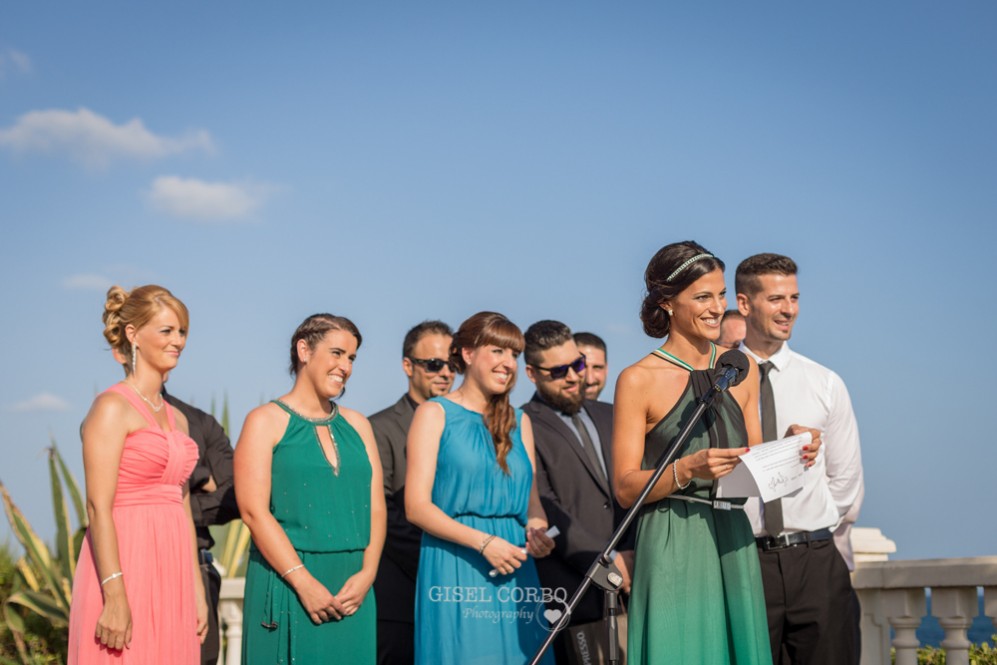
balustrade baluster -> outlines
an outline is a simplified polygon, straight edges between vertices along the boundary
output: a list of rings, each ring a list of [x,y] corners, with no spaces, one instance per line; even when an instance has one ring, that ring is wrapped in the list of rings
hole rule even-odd
[[[969,665],[969,642],[967,632],[978,610],[977,593],[976,587],[951,587],[949,588],[934,588],[932,594],[932,614],[937,617],[946,635],[941,644],[946,653],[946,665]]]
[[[896,651],[896,665],[917,665],[917,650],[919,646],[919,642],[916,636],[916,632],[926,611],[926,603],[925,592],[923,588],[910,588],[908,589],[890,589],[884,590],[882,595],[884,608],[895,634],[892,644]]]

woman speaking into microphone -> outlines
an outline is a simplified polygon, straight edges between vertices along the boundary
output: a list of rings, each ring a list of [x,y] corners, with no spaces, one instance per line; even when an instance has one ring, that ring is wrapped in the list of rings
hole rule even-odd
[[[765,603],[753,533],[742,506],[734,503],[731,510],[716,510],[710,500],[714,482],[731,472],[753,445],[762,441],[758,410],[759,375],[756,363],[749,361],[746,380],[716,396],[711,409],[702,418],[649,495],[638,525],[633,582],[629,607],[628,662],[634,665],[666,662],[771,665]],[[667,338],[661,346],[622,372],[617,382],[614,411],[614,484],[619,502],[625,507],[633,504],[654,472],[655,463],[684,426],[701,396],[713,386],[708,373],[716,364],[720,322],[727,305],[723,262],[697,243],[689,241],[667,245],[657,252],[645,270],[646,295],[640,312],[644,331],[653,338]],[[806,462],[816,452],[804,452]]]

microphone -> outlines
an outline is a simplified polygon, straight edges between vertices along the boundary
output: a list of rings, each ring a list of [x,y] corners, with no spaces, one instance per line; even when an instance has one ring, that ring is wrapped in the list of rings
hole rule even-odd
[[[732,349],[721,355],[717,362],[717,367],[714,374],[713,384],[708,394],[710,400],[715,395],[741,383],[747,375],[750,364],[746,355],[738,349]]]

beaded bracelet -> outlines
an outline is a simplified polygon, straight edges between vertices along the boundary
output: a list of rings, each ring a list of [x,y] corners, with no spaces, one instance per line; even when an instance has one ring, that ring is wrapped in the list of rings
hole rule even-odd
[[[688,488],[692,481],[692,477],[684,486],[679,482],[677,474],[677,461],[673,463],[673,476],[677,489],[682,490]]]
[[[281,579],[283,579],[288,575],[293,572],[299,569],[304,568],[304,563],[296,565],[290,568],[280,575]]]
[[[123,576],[123,572],[119,571],[110,575],[104,579],[100,582],[100,586],[104,586],[107,583],[115,579]]]
[[[487,546],[496,536],[493,534],[485,537],[482,542],[481,546],[479,548],[479,554],[483,554],[484,551]]]

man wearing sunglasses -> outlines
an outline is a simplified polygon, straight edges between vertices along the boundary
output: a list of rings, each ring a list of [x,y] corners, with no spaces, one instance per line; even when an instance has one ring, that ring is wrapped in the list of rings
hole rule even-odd
[[[406,520],[404,505],[404,486],[406,471],[406,438],[416,407],[431,397],[448,394],[452,386],[455,373],[448,359],[453,333],[448,325],[440,321],[426,321],[414,327],[407,333],[403,341],[402,368],[408,379],[408,391],[393,405],[370,417],[382,464],[387,511],[387,535],[374,588],[377,597],[378,627],[378,665],[412,664],[414,660],[414,609],[415,585],[422,531]]]
[[[536,561],[542,586],[553,589],[563,588],[569,597],[578,587],[588,569],[608,541],[625,513],[614,498],[610,482],[612,475],[611,445],[613,409],[611,405],[585,399],[586,357],[580,352],[569,328],[561,322],[546,320],[531,325],[525,334],[526,375],[536,386],[534,397],[521,408],[531,419],[535,441],[538,490],[550,524],[560,529],[553,555]],[[570,663],[568,652],[573,628],[603,620],[604,611],[603,593],[595,588],[588,591],[573,614],[568,630],[554,645],[558,663]],[[624,576],[624,591],[629,592],[633,545],[627,544],[613,557]]]

